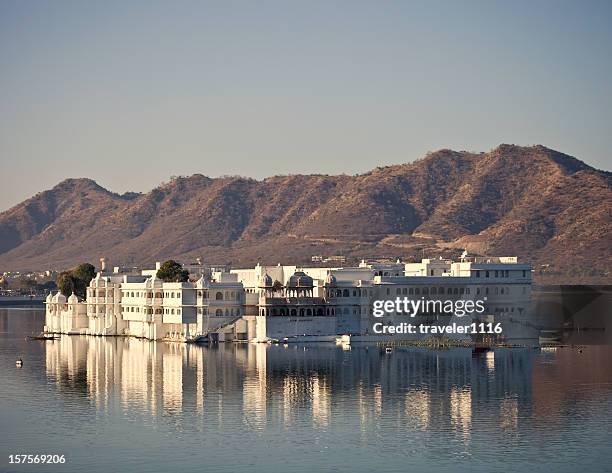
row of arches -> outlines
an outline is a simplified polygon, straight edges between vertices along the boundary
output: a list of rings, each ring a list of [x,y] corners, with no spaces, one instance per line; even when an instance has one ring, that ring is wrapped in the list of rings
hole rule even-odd
[[[368,290],[364,288],[356,288],[348,289],[350,288],[340,289],[335,289],[331,288],[326,291],[327,297],[330,298],[353,297],[357,297],[364,298],[368,296]],[[370,295],[372,295],[372,291],[370,291]]]
[[[289,307],[283,306],[281,307],[270,307],[260,308],[259,315],[264,316],[330,316],[341,315],[360,314],[361,310],[355,306],[351,308],[347,307]]]
[[[214,291],[214,299],[219,301],[224,300],[232,300],[241,301],[241,291]],[[212,293],[207,290],[199,290],[197,294],[199,298],[208,299],[211,297]]]
[[[213,313],[211,310],[211,315],[218,317],[227,316],[225,317],[236,316],[240,316],[242,312],[240,308],[224,308],[226,309],[217,308]],[[199,315],[209,315],[208,308],[206,307],[196,309]]]
[[[452,295],[457,295],[470,294],[471,291],[469,287],[451,287],[447,288],[443,287],[423,287],[409,288],[403,287],[405,288],[396,288],[396,295],[445,295],[443,294]]]

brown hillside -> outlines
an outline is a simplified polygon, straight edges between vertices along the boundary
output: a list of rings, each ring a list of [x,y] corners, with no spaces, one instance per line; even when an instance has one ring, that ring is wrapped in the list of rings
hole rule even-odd
[[[89,179],[69,179],[0,214],[0,270],[62,268],[84,260],[95,262],[103,254],[117,263],[149,264],[156,260],[172,257],[187,260],[201,255],[205,260],[230,261],[236,264],[286,261],[307,262],[313,254],[341,253],[351,257],[411,257],[456,253],[464,248],[480,253],[517,255],[537,265],[549,264],[548,274],[564,278],[577,275],[610,282],[612,211],[611,173],[597,170],[570,156],[540,146],[528,147],[502,145],[485,154],[440,150],[410,164],[383,167],[354,177],[318,175],[277,176],[260,181],[238,177],[212,179],[201,175],[178,178],[143,195],[120,195],[107,191]]]

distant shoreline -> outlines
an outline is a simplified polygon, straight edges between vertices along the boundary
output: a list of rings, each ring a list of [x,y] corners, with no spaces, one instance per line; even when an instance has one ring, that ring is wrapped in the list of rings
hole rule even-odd
[[[45,297],[43,296],[36,296],[31,299],[27,296],[9,296],[7,297],[0,297],[0,308],[22,307],[27,306],[37,307],[41,307],[44,305]]]

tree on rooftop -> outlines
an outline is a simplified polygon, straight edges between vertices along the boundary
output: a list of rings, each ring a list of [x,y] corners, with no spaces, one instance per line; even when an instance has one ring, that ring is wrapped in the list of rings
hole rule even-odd
[[[158,270],[156,274],[157,278],[161,279],[165,282],[187,282],[189,279],[189,272],[183,268],[181,264],[173,260],[169,260],[164,262]]]
[[[58,288],[64,296],[68,297],[73,293],[82,299],[86,299],[86,293],[87,287],[95,275],[95,267],[89,263],[83,263],[70,270],[60,272],[57,278],[56,283]]]
[[[56,282],[57,286],[60,291],[64,296],[68,297],[74,292],[76,288],[76,283],[72,275],[72,271],[68,270],[69,271],[63,271],[58,274]]]
[[[94,278],[96,273],[95,268],[92,264],[88,263],[82,263],[73,269],[73,275],[77,278],[83,280],[88,285],[90,281]]]

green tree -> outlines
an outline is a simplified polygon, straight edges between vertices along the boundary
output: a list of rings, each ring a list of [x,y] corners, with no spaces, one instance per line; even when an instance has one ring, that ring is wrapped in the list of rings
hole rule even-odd
[[[60,272],[57,278],[56,283],[58,288],[64,296],[68,297],[73,293],[82,299],[86,299],[86,291],[89,284],[95,275],[95,267],[89,263],[83,263],[70,270]]]
[[[156,276],[161,279],[165,282],[187,282],[189,279],[189,272],[186,270],[184,270],[181,264],[173,260],[169,260],[164,262],[158,270]]]
[[[96,273],[95,268],[92,264],[88,263],[82,263],[73,269],[73,276],[86,282],[87,286],[90,281],[94,278]]]
[[[90,282],[95,276],[95,268],[92,264],[88,263],[82,263],[76,267],[72,270],[72,274],[75,281],[75,294],[82,299],[86,299],[87,288]]]
[[[56,280],[56,284],[61,293],[68,298],[75,290],[75,283],[74,279],[72,275],[72,271],[68,270],[69,271],[63,271],[59,273]]]

